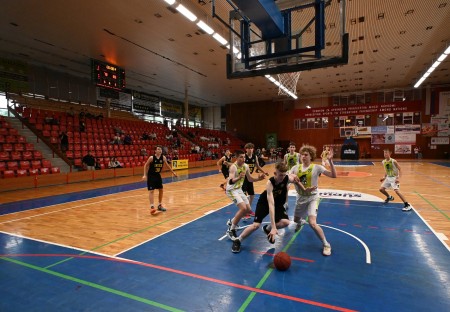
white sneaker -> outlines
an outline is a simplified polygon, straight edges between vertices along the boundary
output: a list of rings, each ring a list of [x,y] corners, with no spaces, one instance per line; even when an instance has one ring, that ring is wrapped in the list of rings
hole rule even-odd
[[[323,248],[323,255],[326,256],[330,256],[331,254],[331,245],[324,245]]]
[[[297,223],[295,228],[295,232],[298,232],[302,227],[304,225],[308,223],[306,220],[302,219],[299,220],[301,221]]]
[[[401,211],[410,211],[412,208],[413,207],[409,204],[407,205],[401,209],[403,210]]]

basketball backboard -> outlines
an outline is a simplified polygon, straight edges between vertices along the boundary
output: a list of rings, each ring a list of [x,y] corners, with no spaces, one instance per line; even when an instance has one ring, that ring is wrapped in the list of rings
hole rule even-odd
[[[345,0],[277,0],[212,0],[213,16],[221,21],[228,29],[228,40],[231,44],[227,56],[227,78],[232,79],[296,72],[332,66],[348,64],[348,35],[345,31]]]

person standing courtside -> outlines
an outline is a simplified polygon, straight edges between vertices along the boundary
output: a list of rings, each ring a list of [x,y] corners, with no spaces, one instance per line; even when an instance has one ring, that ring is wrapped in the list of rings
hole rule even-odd
[[[233,218],[227,221],[227,234],[229,238],[233,240],[237,238],[236,230],[240,219],[250,212],[251,208],[248,197],[245,194],[242,189],[243,184],[246,179],[250,182],[260,181],[264,179],[266,175],[261,174],[256,178],[252,177],[250,173],[249,165],[245,163],[245,154],[242,150],[235,151],[236,162],[231,165],[229,169],[229,176],[226,188],[226,194],[238,208],[238,210]]]
[[[388,194],[387,189],[393,189],[400,198],[404,203],[403,211],[410,211],[412,208],[410,204],[406,200],[399,190],[399,183],[401,172],[400,166],[396,160],[390,157],[392,152],[388,149],[384,149],[384,156],[385,158],[382,163],[385,173],[384,177],[379,180],[382,182],[380,189],[380,192],[386,196],[385,204],[394,200],[394,197]]]
[[[167,209],[162,205],[163,195],[163,188],[161,172],[165,163],[175,177],[177,174],[173,170],[168,163],[166,157],[162,153],[162,146],[156,146],[154,155],[150,156],[146,162],[144,166],[144,175],[142,179],[147,181],[147,186],[149,193],[150,213],[155,215],[156,211],[154,207],[154,190],[157,189],[159,190],[159,194],[158,198],[159,202],[157,209],[164,212]]]
[[[225,190],[225,186],[224,185],[226,184],[229,174],[229,167],[232,163],[232,158],[231,153],[229,149],[227,149],[224,156],[218,160],[217,165],[218,167],[219,165],[219,173],[222,173],[225,179],[225,182],[219,185],[223,190]]]
[[[317,220],[319,201],[319,195],[317,190],[318,184],[318,177],[322,174],[328,177],[335,178],[337,177],[336,171],[332,160],[333,154],[333,150],[331,149],[328,156],[328,160],[330,165],[330,170],[327,170],[324,166],[311,163],[316,158],[316,148],[309,145],[304,145],[300,148],[301,164],[295,166],[291,169],[290,173],[298,176],[300,183],[295,183],[297,195],[296,205],[294,215],[294,220],[297,224],[295,231],[300,230],[306,217],[308,218],[308,223],[323,244],[323,251],[322,253],[325,257],[331,255],[331,245],[327,241],[324,233],[320,226],[317,224]]]
[[[269,174],[262,169],[259,164],[258,160],[256,156],[253,152],[254,152],[254,143],[247,143],[244,147],[246,151],[245,154],[245,163],[248,165],[250,174],[254,173],[255,167],[267,177]],[[255,194],[253,182],[250,181],[245,177],[242,188],[243,192],[249,196],[249,203],[251,207]],[[243,218],[248,219],[255,214],[250,210],[248,214]]]

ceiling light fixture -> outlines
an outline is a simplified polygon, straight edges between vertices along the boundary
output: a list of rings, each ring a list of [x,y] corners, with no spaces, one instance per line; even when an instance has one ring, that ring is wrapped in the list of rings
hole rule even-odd
[[[176,8],[177,12],[178,11],[191,21],[193,22],[197,20],[197,16],[196,16],[191,12],[184,6],[181,4],[179,4]]]
[[[175,0],[163,0],[170,5],[173,5],[175,2]]]
[[[204,31],[208,34],[211,35],[214,33],[214,30],[209,26],[205,23],[203,21],[199,20],[198,24],[197,22],[197,26],[198,26]]]
[[[418,80],[414,86],[414,88],[418,88],[433,71],[441,64],[450,53],[450,44],[446,49],[432,65],[422,77]]]
[[[213,38],[217,40],[220,44],[221,42],[221,45],[225,45],[224,46],[228,44],[228,41],[220,35],[218,33],[214,33]]]

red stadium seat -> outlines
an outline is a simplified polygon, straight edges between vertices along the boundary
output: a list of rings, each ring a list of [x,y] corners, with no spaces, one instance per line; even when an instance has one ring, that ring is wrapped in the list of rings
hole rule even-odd
[[[15,172],[12,170],[5,170],[3,173],[3,178],[14,178],[15,176]]]
[[[29,161],[20,161],[20,168],[23,169],[30,169],[31,166]]]
[[[38,175],[39,173],[39,169],[35,168],[31,168],[28,170],[30,175]]]
[[[14,151],[10,153],[10,159],[13,160],[19,161],[22,160],[22,153],[20,152]]]
[[[13,145],[8,143],[4,144],[3,145],[3,151],[7,151],[9,152],[13,151]]]
[[[7,165],[8,170],[17,170],[18,168],[18,162],[16,161],[9,161],[8,160]]]
[[[25,160],[32,160],[33,158],[33,156],[32,152],[28,151],[24,151],[22,154],[22,159]]]
[[[42,167],[45,168],[51,168],[52,166],[51,162],[49,160],[43,159],[42,162]]]
[[[41,168],[41,161],[39,160],[35,160],[31,161],[31,167],[35,169],[37,169]]]
[[[34,159],[42,159],[43,157],[41,152],[39,151],[34,151],[33,154]]]
[[[51,170],[52,175],[53,174],[58,173],[60,173],[60,168],[58,167],[52,167]]]
[[[0,161],[8,161],[10,160],[10,156],[9,152],[2,151],[1,153],[0,151]]]
[[[28,176],[28,170],[24,169],[19,169],[15,172],[17,172],[17,177],[19,177]]]
[[[25,150],[28,151],[34,151],[34,147],[33,143],[26,143],[25,146]]]
[[[21,143],[18,143],[14,144],[14,150],[20,152],[24,151],[25,149],[23,144]]]
[[[0,173],[6,170],[6,163],[2,161],[0,161]]]
[[[43,175],[49,174],[50,173],[50,169],[48,168],[40,168],[39,171],[40,169],[40,174]]]

